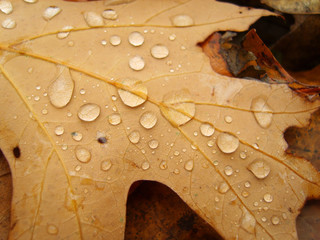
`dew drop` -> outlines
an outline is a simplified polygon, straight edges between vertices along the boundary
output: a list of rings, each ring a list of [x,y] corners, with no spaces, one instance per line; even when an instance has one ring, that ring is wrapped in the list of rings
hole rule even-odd
[[[82,95],[84,95],[86,93],[85,89],[80,89],[79,93]]]
[[[79,165],[78,164],[75,168],[75,171],[78,172],[81,170],[81,166]]]
[[[248,210],[243,209],[243,214],[241,219],[241,223],[240,224],[243,229],[250,233],[254,233],[255,231],[256,220],[255,220],[254,216],[247,211]]]
[[[129,134],[128,138],[129,137],[130,142],[135,144],[139,142],[140,140],[140,133],[137,131],[133,131]]]
[[[111,96],[112,101],[116,101],[117,99],[118,98],[114,95]]]
[[[64,151],[68,149],[68,146],[65,144],[63,144],[61,148],[63,149],[61,150],[65,150]]]
[[[229,185],[225,182],[223,182],[219,185],[218,190],[219,192],[223,194],[227,192],[228,192],[229,188],[230,189]]]
[[[57,38],[62,39],[66,38],[70,33],[71,32],[67,30],[70,30],[74,28],[71,26],[66,26],[61,29],[64,31],[57,33]]]
[[[81,147],[77,147],[75,152],[76,156],[76,157],[80,162],[84,163],[88,163],[91,159],[91,155],[90,151],[89,151],[85,148]]]
[[[64,132],[64,127],[60,125],[58,126],[56,126],[55,130],[55,134],[58,136],[62,135]]]
[[[157,121],[157,117],[153,112],[149,111],[148,111],[144,113],[143,113],[140,118],[140,123],[144,128],[149,129],[153,128],[156,125]]]
[[[105,160],[101,162],[100,167],[102,171],[106,171],[110,170],[110,169],[112,166],[112,162],[109,160]]]
[[[151,54],[154,58],[158,59],[162,59],[167,57],[169,54],[169,50],[166,46],[158,44],[154,46],[151,49]]]
[[[214,141],[213,140],[209,140],[207,143],[208,147],[213,147],[214,143]]]
[[[122,88],[118,88],[118,93],[123,103],[128,106],[132,107],[136,107],[142,104],[146,101],[148,95],[148,91],[145,85],[140,81],[133,79],[124,79],[118,82],[122,85]]]
[[[40,97],[39,96],[35,96],[34,99],[35,101],[39,101],[40,99]]]
[[[145,63],[144,59],[140,56],[137,56],[139,55],[133,57],[129,60],[129,64],[130,68],[136,71],[139,71],[143,69],[145,65]]]
[[[231,176],[233,173],[233,168],[231,166],[227,165],[226,167],[225,165],[224,171],[227,176]]]
[[[180,154],[180,152],[178,151],[174,151],[174,156],[179,156]]]
[[[185,170],[190,171],[192,171],[194,166],[194,161],[192,160],[188,160],[185,164],[184,166]]]
[[[249,192],[244,190],[245,191],[242,191],[241,195],[246,198],[247,197],[249,196]]]
[[[58,77],[49,85],[48,89],[48,93],[50,101],[52,105],[58,108],[62,108],[66,106],[70,101],[73,93],[74,87],[74,83],[71,77],[70,73],[69,68],[64,67],[59,65],[58,70]]]
[[[3,13],[8,14],[10,14],[13,10],[13,9],[12,5],[10,1],[2,0],[0,2],[0,9]]]
[[[237,149],[239,146],[239,139],[236,137],[228,133],[222,133],[218,136],[217,141],[217,145],[222,152],[227,153],[232,153],[237,150]]]
[[[148,143],[148,144],[151,149],[155,149],[159,146],[159,142],[158,141],[153,139],[154,140],[150,140]]]
[[[103,18],[107,19],[108,20],[115,20],[119,17],[118,16],[115,10],[111,9],[107,9],[103,11],[102,14]]]
[[[163,159],[160,163],[159,167],[162,171],[163,170],[167,169],[168,165],[167,167],[167,162],[164,160]]]
[[[89,27],[94,27],[103,26],[104,24],[103,18],[98,14],[96,12],[88,11],[90,12],[85,12],[84,14],[84,18]]]
[[[180,170],[176,168],[177,169],[174,169],[173,173],[177,175],[180,173]]]
[[[50,20],[57,15],[62,11],[59,7],[55,6],[51,6],[47,8],[46,8],[42,15],[44,19],[48,21]]]
[[[280,223],[280,219],[276,216],[273,216],[271,219],[272,224],[277,225]]]
[[[287,218],[287,217],[286,213],[282,213],[282,217],[285,221]]]
[[[24,0],[24,2],[29,3],[35,3],[39,0]]]
[[[225,122],[230,124],[231,122],[232,124],[233,118],[232,117],[227,115],[227,117],[226,115],[224,119],[225,121]]]
[[[107,41],[105,40],[101,40],[101,43],[103,46],[107,45]]]
[[[213,126],[209,123],[203,123],[202,125],[201,123],[200,130],[200,131],[203,136],[208,136],[206,137],[212,136],[215,130]]]
[[[174,41],[176,39],[176,35],[174,34],[172,34],[168,37],[170,41]]]
[[[86,103],[79,108],[78,113],[78,117],[83,121],[90,122],[96,120],[100,114],[100,106],[96,105],[98,104],[90,103]]]
[[[265,194],[263,198],[265,202],[269,203],[273,201],[273,196],[271,194],[267,193],[268,194]]]
[[[267,220],[267,218],[266,217],[262,217],[261,220],[262,222],[266,222]]]
[[[143,170],[147,170],[151,167],[150,166],[149,162],[146,161],[142,163],[141,167]]]
[[[131,32],[129,35],[128,40],[131,45],[136,46],[141,46],[144,42],[144,36],[139,32],[134,31],[136,32]]]
[[[109,114],[108,120],[110,124],[115,126],[121,123],[121,118],[119,114],[118,113],[114,113],[110,115]]]
[[[246,159],[247,156],[245,152],[240,152],[240,154],[239,155],[241,159]]]
[[[186,15],[176,15],[178,16],[174,16],[171,20],[173,26],[182,27],[187,27],[193,25],[194,23],[193,19],[190,16]]]
[[[262,179],[266,178],[269,174],[270,172],[270,168],[268,164],[263,160],[259,159],[255,159],[248,167],[248,168],[258,179]]]
[[[57,235],[58,233],[58,229],[55,225],[51,224],[47,225],[47,230],[48,234],[53,235]]]
[[[246,188],[250,188],[251,187],[251,183],[248,181],[244,183],[244,185]]]
[[[42,109],[41,113],[44,115],[47,115],[48,114],[48,110],[46,109]]]
[[[2,27],[6,29],[12,29],[16,27],[16,21],[10,18],[8,18],[2,21]]]
[[[251,104],[251,109],[253,112],[255,118],[259,125],[263,128],[268,128],[271,124],[273,116],[272,112],[274,112],[266,102],[266,100],[260,97],[258,97],[253,100]]]
[[[120,36],[116,35],[114,35],[110,37],[109,41],[111,45],[116,46],[120,45],[121,41],[121,40]]]

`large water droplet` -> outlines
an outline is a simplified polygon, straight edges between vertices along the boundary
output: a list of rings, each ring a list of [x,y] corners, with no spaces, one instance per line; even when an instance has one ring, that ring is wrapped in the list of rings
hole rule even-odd
[[[182,89],[182,90],[170,92],[163,96],[163,101],[160,106],[161,111],[162,113],[165,117],[172,125],[176,127],[184,124],[191,120],[194,117],[195,113],[195,106],[194,102],[191,97],[190,91],[186,89]]]
[[[121,41],[121,40],[120,36],[116,35],[114,35],[110,37],[109,42],[112,44],[110,45],[116,46],[120,45]]]
[[[277,225],[281,222],[280,221],[279,217],[275,216],[274,215],[271,219],[272,224]]]
[[[222,152],[227,153],[232,153],[237,150],[237,149],[239,146],[239,139],[236,137],[228,133],[222,133],[218,136],[217,141],[217,145]]]
[[[116,125],[120,124],[121,122],[121,118],[119,114],[118,113],[114,113],[110,115],[109,114],[108,120],[110,124],[115,126]]]
[[[144,170],[146,170],[150,168],[150,166],[149,162],[146,161],[142,163],[141,168]]]
[[[273,201],[273,196],[271,194],[267,193],[266,193],[263,198],[265,202],[269,203]]]
[[[159,143],[158,141],[153,139],[154,140],[150,140],[148,143],[149,147],[152,149],[156,149],[158,147]]]
[[[58,230],[57,226],[56,226],[52,224],[48,224],[47,226],[47,230],[48,234],[53,235],[57,235],[58,234]]]
[[[65,26],[61,29],[64,31],[58,33],[57,36],[57,38],[62,39],[66,38],[70,33],[70,31],[67,31],[73,29],[73,26]]]
[[[100,114],[100,106],[96,105],[98,104],[90,103],[88,103],[81,106],[78,111],[78,117],[83,121],[90,122],[96,120]]]
[[[85,12],[84,14],[84,18],[86,22],[88,25],[88,26],[92,27],[103,26],[104,24],[103,18],[98,14],[96,12],[88,11],[90,12]]]
[[[137,131],[133,131],[129,134],[128,138],[129,137],[130,142],[135,144],[139,142],[140,138],[140,133]]]
[[[185,163],[184,168],[188,171],[192,171],[194,166],[194,164],[193,160],[189,160]]]
[[[267,104],[265,99],[259,97],[254,99],[251,104],[251,110],[252,110],[256,120],[261,127],[264,128],[268,128],[271,124],[273,115],[272,113],[273,111],[268,104]]]
[[[12,12],[13,10],[13,8],[11,2],[6,0],[1,0],[0,3],[0,9],[3,13],[8,14]]]
[[[2,27],[6,29],[12,29],[16,27],[16,21],[10,18],[8,18],[2,21]]]
[[[227,192],[228,192],[229,188],[230,189],[229,185],[225,182],[223,182],[219,185],[218,190],[219,192],[223,194]]]
[[[91,159],[91,155],[90,150],[89,152],[86,148],[82,147],[77,147],[75,151],[76,157],[80,162],[84,163],[88,163]]]
[[[174,16],[171,20],[173,26],[182,27],[187,27],[193,25],[194,23],[193,19],[190,16],[186,15],[176,15],[178,16]]]
[[[118,92],[121,99],[125,105],[132,107],[136,107],[140,105],[146,101],[148,92],[146,86],[140,81],[133,79],[125,79],[118,82],[121,84],[121,88],[118,89]]]
[[[105,160],[101,162],[100,167],[102,171],[106,171],[110,170],[110,169],[112,166],[112,162],[109,160]]]
[[[39,0],[24,0],[24,2],[29,3],[35,3]]]
[[[129,34],[128,40],[131,45],[136,46],[141,46],[144,42],[144,36],[139,32],[133,32]]]
[[[139,55],[133,57],[129,60],[129,64],[130,68],[136,71],[139,71],[143,69],[145,65],[145,63],[144,59],[140,56],[137,56]]]
[[[47,8],[46,8],[42,15],[44,19],[48,21],[49,20],[56,16],[57,15],[62,11],[59,7],[55,6],[51,6]]]
[[[227,165],[226,167],[225,165],[224,171],[227,176],[231,176],[233,173],[233,168],[231,166]]]
[[[248,211],[243,208],[243,212],[241,220],[240,219],[241,223],[240,224],[243,229],[250,233],[254,233],[255,231],[255,230],[256,221],[253,215],[248,212]]]
[[[169,54],[169,50],[166,46],[158,44],[158,45],[153,46],[151,49],[151,54],[154,58],[161,59],[166,58]]]
[[[69,68],[63,66],[59,66],[58,69],[58,75],[54,81],[49,85],[48,89],[48,93],[50,101],[52,105],[58,108],[62,108],[66,106],[70,101],[73,93],[74,87],[74,83],[71,77],[70,73]]]
[[[115,20],[119,17],[118,16],[115,10],[111,9],[107,9],[103,11],[102,14],[103,17],[108,20]]]
[[[270,168],[268,164],[263,160],[259,159],[255,159],[248,167],[248,168],[258,179],[262,179],[266,178],[269,174],[270,172]]]
[[[149,129],[153,128],[156,124],[157,122],[157,118],[156,114],[152,113],[154,112],[148,111],[144,113],[143,113],[141,117],[140,118],[140,123],[144,128]]]
[[[206,137],[212,136],[215,130],[213,126],[209,123],[203,123],[202,125],[201,123],[200,130],[200,131],[203,136],[208,136]]]
[[[64,127],[60,125],[58,126],[56,126],[55,130],[55,134],[58,136],[62,135],[64,132]]]

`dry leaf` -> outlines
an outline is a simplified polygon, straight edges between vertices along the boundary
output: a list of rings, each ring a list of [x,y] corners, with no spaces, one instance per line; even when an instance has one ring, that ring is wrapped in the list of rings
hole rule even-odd
[[[79,239],[122,239],[124,232],[127,194],[131,185],[138,180],[154,180],[169,186],[194,210],[226,239],[297,239],[295,219],[307,198],[318,198],[320,194],[320,176],[308,161],[285,155],[286,144],[282,132],[291,125],[302,126],[307,123],[311,113],[318,107],[318,102],[310,103],[296,95],[285,85],[274,85],[221,76],[212,71],[209,60],[197,45],[215,31],[226,30],[244,31],[255,20],[270,13],[207,0],[201,1],[118,1],[79,3],[52,1],[39,1],[33,4],[28,1],[12,1],[13,10],[10,15],[1,14],[1,77],[0,146],[9,162],[13,179],[12,213],[10,239],[55,239],[60,238]]]
[[[317,0],[261,0],[261,2],[273,8],[282,12],[296,14],[316,14],[320,13],[320,2]]]

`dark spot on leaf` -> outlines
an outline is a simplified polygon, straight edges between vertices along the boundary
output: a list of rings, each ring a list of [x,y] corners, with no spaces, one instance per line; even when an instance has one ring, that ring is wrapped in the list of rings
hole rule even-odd
[[[14,153],[15,158],[19,158],[21,155],[20,149],[17,145],[13,150],[13,155]]]
[[[178,224],[179,228],[184,229],[182,230],[187,230],[193,228],[194,222],[194,215],[190,215],[192,214],[189,215],[185,215],[178,220]]]
[[[99,137],[97,140],[100,144],[104,144],[108,142],[107,141],[106,137]]]

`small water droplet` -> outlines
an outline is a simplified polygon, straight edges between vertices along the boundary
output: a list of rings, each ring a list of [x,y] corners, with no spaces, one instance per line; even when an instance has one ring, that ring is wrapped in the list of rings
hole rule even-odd
[[[168,38],[170,39],[168,40],[174,41],[176,39],[176,35],[175,34],[171,34]]]
[[[53,235],[57,235],[59,230],[58,230],[57,226],[56,226],[52,224],[48,224],[47,226],[47,230],[48,234]]]
[[[35,101],[39,101],[40,99],[40,97],[39,96],[35,96],[34,99]]]
[[[136,32],[131,32],[129,35],[128,40],[131,45],[136,46],[141,46],[144,42],[144,36],[139,32],[134,31]]]
[[[269,174],[270,172],[270,168],[268,164],[263,160],[259,159],[255,159],[248,167],[248,168],[258,179],[262,179],[266,178]]]
[[[146,161],[142,163],[141,167],[143,170],[147,170],[151,167],[150,166],[149,162]]]
[[[2,27],[6,29],[12,29],[16,27],[16,21],[10,18],[6,18],[6,19],[2,21]]]
[[[255,118],[259,125],[263,128],[267,128],[271,125],[273,116],[273,111],[270,107],[266,102],[266,100],[262,97],[258,97],[253,100],[251,104],[251,109],[253,112]]]
[[[169,53],[169,49],[166,46],[158,44],[156,45],[154,45],[151,49],[151,54],[154,58],[158,59],[162,59],[168,57]]]
[[[219,192],[223,194],[227,192],[228,192],[229,188],[230,189],[229,185],[225,182],[223,182],[219,185],[218,190]]]
[[[13,10],[13,8],[11,2],[6,0],[2,0],[1,2],[0,0],[0,9],[3,13],[8,14],[10,14]]]
[[[155,149],[159,146],[159,142],[158,141],[153,139],[154,140],[150,140],[148,143],[148,144],[151,149]]]
[[[140,118],[140,123],[144,128],[149,129],[153,128],[156,125],[157,121],[157,117],[153,112],[149,111],[148,111],[144,113],[143,113],[141,117]]]
[[[287,218],[287,217],[286,213],[282,213],[282,217],[285,221]]]
[[[79,91],[81,95],[84,95],[86,93],[85,89],[80,89],[80,91]]]
[[[249,192],[244,190],[245,191],[242,191],[241,195],[246,198],[247,197],[249,196]]]
[[[213,147],[214,143],[214,141],[213,140],[209,140],[207,143],[208,147]]]
[[[218,136],[217,141],[217,145],[222,152],[227,153],[232,153],[237,150],[237,149],[239,146],[239,139],[236,137],[228,133],[222,133]]]
[[[273,216],[271,219],[272,224],[277,225],[280,223],[280,219],[276,216]]]
[[[262,222],[266,222],[267,220],[267,218],[266,217],[262,217],[261,220]]]
[[[178,151],[174,151],[174,156],[179,156],[180,154],[180,152]]]
[[[104,24],[103,18],[101,16],[95,12],[89,11],[90,12],[85,12],[84,14],[84,18],[89,27],[92,27],[103,26]]]
[[[171,21],[173,26],[180,27],[187,27],[193,25],[194,23],[193,19],[190,16],[186,15],[177,15],[175,16],[171,19]]]
[[[44,115],[48,114],[48,110],[46,109],[42,109],[41,113]]]
[[[214,166],[218,166],[219,162],[216,160],[213,162]]]
[[[107,45],[107,41],[105,40],[101,40],[101,43],[103,46]]]
[[[244,183],[244,185],[246,188],[250,188],[251,187],[251,183],[248,181]]]
[[[61,150],[65,150],[64,151],[68,149],[68,146],[65,144],[63,144],[61,148],[63,149]]]
[[[231,176],[233,173],[233,168],[231,166],[227,165],[226,167],[225,165],[224,171],[227,176]]]
[[[116,46],[120,45],[121,41],[121,40],[120,36],[116,35],[114,35],[110,37],[109,42],[112,44],[110,45]]]
[[[72,138],[76,141],[81,141],[83,136],[82,133],[76,132],[72,132],[71,135],[72,133]]]
[[[55,134],[58,136],[62,135],[64,132],[64,127],[60,125],[58,126],[56,126],[55,130]]]
[[[84,163],[88,163],[91,159],[91,155],[90,151],[83,147],[77,147],[75,151],[76,157],[80,162]]]
[[[118,113],[114,113],[110,115],[109,114],[108,120],[110,124],[115,126],[121,123],[121,118],[119,114]]]
[[[118,82],[122,85],[122,88],[119,88],[118,91],[120,97],[124,104],[131,107],[136,107],[142,104],[146,101],[148,93],[148,91],[146,87],[141,81],[133,79],[124,79]]]
[[[174,169],[173,173],[177,175],[180,173],[180,170],[176,168],[177,169]]]
[[[78,165],[75,167],[75,171],[79,172],[81,170],[81,166],[79,165]]]
[[[143,69],[145,65],[145,63],[144,59],[140,56],[137,55],[133,57],[129,60],[129,64],[130,68],[136,71],[139,71]]]
[[[96,120],[100,114],[100,106],[96,105],[98,104],[90,103],[86,103],[79,108],[78,113],[78,117],[83,121],[90,122]]]
[[[41,88],[40,84],[39,86],[38,84],[36,87],[36,90],[40,90]]]
[[[102,14],[103,17],[108,20],[115,20],[119,17],[118,16],[115,10],[111,9],[107,9],[103,11]]]
[[[226,115],[224,119],[225,121],[225,122],[230,124],[231,122],[232,124],[233,118],[232,117],[227,115],[227,117]]]
[[[164,160],[163,159],[160,163],[159,167],[161,167],[159,168],[163,170],[167,169],[168,165],[167,167],[167,162]]]
[[[44,19],[48,21],[50,20],[57,15],[62,11],[59,7],[55,6],[51,6],[47,8],[46,8],[42,15]]]
[[[69,47],[73,47],[74,45],[74,41],[68,41],[68,43],[67,43]]]
[[[202,125],[201,123],[200,130],[200,131],[203,136],[208,136],[206,137],[212,136],[215,130],[213,126],[209,123],[203,123]]]
[[[140,133],[137,131],[133,131],[129,134],[128,138],[129,137],[130,142],[135,144],[139,142],[140,140]]]
[[[57,33],[57,38],[62,39],[66,38],[70,33],[70,30],[73,29],[73,26],[65,26],[61,29],[64,31]]]
[[[265,194],[263,198],[265,202],[269,203],[273,201],[273,196],[271,194],[267,193],[268,194]]]
[[[112,166],[112,162],[109,160],[105,160],[101,162],[100,167],[102,171],[106,171],[110,170],[110,169]]]
[[[240,154],[239,155],[241,159],[246,159],[247,156],[245,152],[240,152]]]
[[[256,143],[254,143],[253,146],[255,149],[259,149],[259,145]]]
[[[254,202],[253,204],[256,208],[258,206],[258,202]]]

